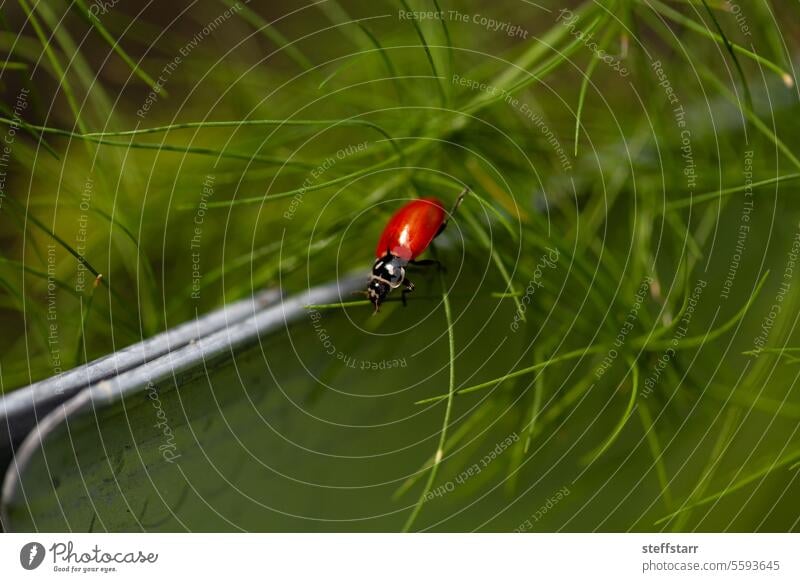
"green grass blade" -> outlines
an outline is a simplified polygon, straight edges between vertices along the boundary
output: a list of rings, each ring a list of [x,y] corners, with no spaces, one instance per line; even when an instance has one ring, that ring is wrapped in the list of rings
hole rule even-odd
[[[531,73],[529,77],[523,79],[508,89],[499,93],[500,95],[484,98],[462,109],[463,112],[474,115],[479,111],[494,104],[502,102],[510,96],[527,87],[535,83],[541,82],[546,76],[567,62],[572,55],[578,51],[583,44],[578,40],[574,40],[558,54],[555,55],[549,59],[541,66]],[[589,27],[593,30],[597,25],[599,21],[597,18]]]
[[[579,148],[581,122],[583,109],[587,90],[589,82],[599,60],[594,54],[583,77],[579,91],[578,101],[576,113],[576,118],[574,136],[574,156],[578,158]]]
[[[311,70],[315,67],[308,58],[275,27],[275,22],[268,22],[256,12],[244,4],[239,0],[220,0],[222,3],[230,8],[235,8],[237,14],[280,48],[292,60],[303,70]]]
[[[466,221],[483,246],[489,251],[493,262],[506,284],[505,292],[509,293],[517,308],[517,312],[520,316],[521,321],[526,321],[524,314],[525,310],[523,309],[521,300],[517,294],[515,286],[511,277],[506,268],[502,258],[494,246],[479,222],[471,212],[467,209],[462,209],[462,213],[465,217]]]
[[[730,55],[734,63],[745,93],[746,103],[751,110],[754,109],[752,98],[747,80],[740,62],[731,42],[727,37],[718,20],[706,0],[701,0],[703,5],[706,9],[720,36],[727,51]]]
[[[152,90],[161,95],[166,96],[167,92],[162,88],[143,70],[134,61],[120,45],[118,40],[113,37],[105,27],[97,16],[89,9],[84,0],[75,0],[75,5],[79,10],[84,19],[92,26],[96,29],[101,36],[111,47],[114,52],[120,57],[136,76],[144,82]]]
[[[642,4],[658,12],[669,19],[684,26],[688,29],[718,43],[724,44],[724,39],[719,34],[712,31],[658,0],[637,0]],[[736,43],[731,43],[731,50],[743,55],[747,57],[771,70],[780,76],[783,83],[788,87],[792,87],[794,84],[792,77],[783,69],[772,61],[761,56]]]
[[[452,41],[446,19],[444,18],[439,19],[443,32],[448,54],[448,68],[449,72],[452,72],[454,68],[454,53],[452,43]],[[443,11],[438,0],[433,0],[433,2],[435,9],[438,13],[443,13]]]
[[[633,361],[629,359],[629,371],[632,375],[632,381],[631,394],[627,405],[620,419],[610,434],[599,446],[583,458],[583,462],[588,464],[593,463],[606,451],[610,448],[612,444],[616,441],[632,415],[638,394],[639,388],[639,372],[638,365]]]
[[[86,327],[92,308],[94,297],[94,291],[89,296],[84,308],[83,296],[79,297],[80,309],[80,323],[76,343],[75,353],[73,359],[74,365],[77,366],[88,362],[88,354],[86,353],[85,336]],[[80,356],[83,352],[83,357]]]
[[[544,389],[544,374],[545,372],[544,367],[537,376],[534,385],[534,396],[529,416],[529,420],[525,432],[525,438],[522,450],[523,454],[528,454],[533,437],[536,431],[538,422],[540,415]],[[537,360],[533,365],[540,365],[542,360],[541,354],[537,353]]]
[[[754,191],[765,186],[773,185],[785,182],[789,182],[800,179],[800,173],[792,173],[784,175],[740,185],[681,199],[666,203],[666,210],[673,210],[683,208],[710,201],[716,200],[722,197],[740,193],[750,190]]]
[[[397,96],[402,104],[404,94],[402,89],[398,80],[399,75],[393,63],[386,50],[382,45],[377,38],[363,23],[359,22],[358,25],[370,41],[374,46],[383,61],[388,73],[392,80]]]
[[[455,390],[455,349],[453,321],[446,283],[443,272],[440,272],[440,281],[442,288],[442,299],[444,307],[448,335],[449,357],[450,361],[449,370],[449,386],[444,418],[437,448],[427,480],[418,500],[403,527],[404,532],[410,531],[426,499],[425,499],[433,484],[444,455],[444,451],[452,408]]]
[[[696,336],[682,339],[678,345],[673,345],[672,340],[649,342],[644,345],[643,349],[649,351],[657,351],[665,349],[671,346],[676,350],[682,349],[686,349],[703,345],[716,339],[727,331],[743,318],[757,298],[769,275],[770,271],[766,271],[757,284],[751,296],[735,315],[717,329],[702,336]],[[634,345],[639,345],[644,342],[640,341],[633,341]]]
[[[351,181],[359,177],[371,174],[376,170],[382,168],[398,159],[398,155],[396,154],[372,165],[323,182],[318,183],[277,193],[262,196],[242,198],[234,200],[211,202],[207,204],[207,208],[221,208],[253,204],[259,204],[287,198],[298,194],[312,192],[329,188],[333,186]],[[188,205],[178,205],[177,209],[194,209],[194,206]]]
[[[0,62],[0,70],[4,71],[21,70],[26,70],[30,67],[27,63],[21,62],[9,61],[8,60]]]
[[[492,387],[496,387],[504,381],[526,375],[545,368],[554,364],[582,357],[593,354],[601,353],[608,348],[604,346],[591,346],[568,352],[560,356],[556,356],[542,362],[510,373],[494,379],[455,391],[456,396],[471,393]],[[449,398],[449,394],[445,394],[420,400],[415,403],[419,405],[428,404],[438,402]]]
[[[359,21],[350,16],[337,0],[328,0],[324,2],[319,2],[315,4],[339,30],[341,24],[351,24]],[[354,42],[361,51],[369,50],[371,43],[363,28],[358,27],[358,34],[345,34],[347,40]]]
[[[113,289],[109,285],[105,277],[102,276],[88,260],[53,231],[45,225],[37,218],[31,214],[26,212],[22,205],[13,198],[7,198],[10,204],[20,216],[24,217],[25,220],[43,232],[71,255],[89,271],[95,276],[96,282],[105,286],[120,302],[124,304],[123,298]]]
[[[202,147],[192,146],[178,146],[169,144],[111,140],[85,133],[76,133],[60,129],[23,123],[26,128],[51,134],[82,140],[96,144],[129,149],[139,149],[144,150],[208,156],[283,166],[289,166],[315,170],[318,164],[306,161],[290,160],[280,157]],[[0,124],[10,125],[14,121],[4,117],[0,117]]]
[[[78,104],[73,91],[67,79],[65,71],[51,46],[50,41],[47,37],[36,15],[28,3],[28,0],[18,0],[18,1],[42,46],[46,56],[52,67],[56,75],[62,91],[76,120],[76,122],[81,131],[85,131]]]
[[[668,512],[672,509],[673,505],[672,495],[669,486],[669,481],[668,476],[664,462],[663,450],[660,444],[653,420],[646,402],[642,402],[636,407],[643,427],[650,452],[655,466],[657,478],[661,489],[661,496]]]
[[[574,138],[574,156],[578,158],[580,128],[581,126],[582,113],[590,80],[595,69],[600,60],[597,52],[593,52],[588,66],[582,78],[577,105]],[[598,45],[602,51],[607,45],[609,40],[614,33],[618,31],[612,25],[606,32]]]
[[[657,520],[654,525],[660,525],[671,520],[681,513],[697,507],[702,506],[727,496],[758,480],[762,479],[779,468],[789,466],[791,471],[797,465],[791,465],[798,459],[800,459],[800,449],[777,461],[770,464],[724,488],[714,493],[681,508]]]
[[[446,93],[442,84],[442,79],[439,74],[427,41],[419,23],[416,18],[412,18],[411,20],[425,53],[429,65],[431,69],[432,73],[436,80],[436,85],[440,100],[441,105],[443,106],[447,103]],[[407,12],[412,12],[407,0],[399,0]]]
[[[129,130],[106,132],[91,132],[80,135],[69,134],[74,137],[83,137],[87,138],[129,136],[159,133],[187,129],[193,129],[257,127],[264,126],[316,126],[335,127],[339,126],[352,127],[363,127],[372,129],[389,141],[396,150],[398,149],[394,139],[384,128],[377,124],[369,121],[356,119],[337,119],[303,120],[258,119],[254,120],[212,121],[178,123],[167,125]]]
[[[488,412],[494,408],[491,403],[481,407],[467,418],[448,438],[444,448],[444,453],[451,451],[463,438],[471,434],[476,425],[487,416]],[[426,473],[426,471],[432,467],[436,460],[436,453],[434,453],[420,468],[417,472],[407,478],[395,492],[392,496],[393,500],[397,500],[410,490]]]
[[[740,109],[753,126],[776,146],[796,168],[800,169],[800,161],[794,153],[758,116],[754,111],[747,107],[740,104],[733,93],[725,85],[713,72],[706,67],[700,67],[699,69],[703,78],[710,81],[717,87],[721,94]]]
[[[60,157],[56,151],[45,141],[42,134],[27,127],[20,123],[20,127],[35,140],[37,144],[42,146],[55,160],[60,161]],[[0,111],[10,119],[14,116],[13,111],[4,104],[0,102]]]
[[[690,505],[697,499],[703,497],[718,467],[722,456],[727,450],[738,426],[740,415],[738,410],[728,410],[711,452],[698,482],[683,505]],[[691,514],[691,508],[678,514],[672,529],[676,532],[684,531],[684,527]]]

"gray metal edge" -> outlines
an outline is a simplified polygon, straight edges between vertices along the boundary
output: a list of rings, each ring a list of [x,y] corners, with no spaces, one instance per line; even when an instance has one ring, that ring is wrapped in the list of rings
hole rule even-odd
[[[60,403],[65,401],[82,389],[101,380],[134,368],[185,345],[198,338],[242,320],[281,298],[278,290],[273,289],[260,292],[249,298],[235,302],[149,338],[86,364],[12,392],[0,397],[0,448],[15,444],[20,438],[14,433],[15,429],[27,431],[36,423],[37,418],[42,417]]]
[[[352,275],[339,281],[313,288],[255,312],[252,316],[211,333],[139,366],[86,387],[56,407],[41,419],[21,443],[6,471],[0,491],[0,524],[5,532],[13,531],[7,513],[9,505],[13,504],[21,487],[21,476],[38,450],[43,447],[45,440],[68,419],[89,411],[111,404],[129,394],[145,390],[149,382],[156,382],[193,368],[197,364],[253,342],[261,335],[278,330],[302,317],[307,305],[336,302],[365,283],[364,275]],[[195,325],[195,321],[180,326]],[[252,300],[245,301],[252,306]]]

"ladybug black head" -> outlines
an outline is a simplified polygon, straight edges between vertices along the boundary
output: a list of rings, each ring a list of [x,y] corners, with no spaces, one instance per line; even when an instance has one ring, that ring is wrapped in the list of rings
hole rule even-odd
[[[389,294],[391,290],[400,286],[405,279],[405,261],[387,251],[385,256],[378,258],[373,266],[372,274],[368,282],[366,293],[368,297],[375,306],[375,312],[379,311],[380,306]]]
[[[389,294],[391,287],[387,282],[377,278],[371,278],[368,283],[366,292],[368,297],[375,307],[375,312],[379,311],[380,306]]]

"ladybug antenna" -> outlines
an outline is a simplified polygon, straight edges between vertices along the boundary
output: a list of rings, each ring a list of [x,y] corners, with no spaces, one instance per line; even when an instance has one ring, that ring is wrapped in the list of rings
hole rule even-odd
[[[450,213],[451,216],[455,214],[458,209],[463,202],[466,195],[471,191],[469,187],[466,187],[458,196]]]

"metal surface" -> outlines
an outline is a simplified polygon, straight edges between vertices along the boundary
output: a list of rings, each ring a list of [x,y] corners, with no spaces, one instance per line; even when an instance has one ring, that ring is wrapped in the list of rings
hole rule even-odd
[[[11,451],[46,414],[84,388],[100,381],[128,371],[176,350],[199,338],[243,320],[278,300],[280,293],[276,290],[268,290],[259,293],[250,298],[236,302],[136,344],[127,347],[82,366],[11,392],[0,398],[0,466],[4,467]]]
[[[268,291],[226,307],[135,345],[66,373],[57,378],[40,382],[12,393],[0,399],[0,417],[5,447],[21,441],[6,471],[0,496],[0,520],[5,531],[13,531],[13,524],[8,518],[7,507],[20,499],[20,480],[33,456],[42,449],[49,436],[66,422],[89,411],[97,411],[129,394],[146,390],[149,386],[202,366],[215,358],[223,357],[248,344],[255,343],[260,336],[282,328],[299,318],[305,311],[304,305],[337,301],[364,283],[364,276],[352,276],[339,282],[328,284],[280,301],[278,291]]]

